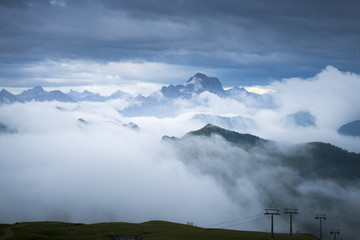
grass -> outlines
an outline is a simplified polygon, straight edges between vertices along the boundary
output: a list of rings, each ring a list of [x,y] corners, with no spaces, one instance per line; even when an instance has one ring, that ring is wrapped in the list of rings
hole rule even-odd
[[[5,233],[2,229],[6,228],[7,227],[12,226],[8,224],[0,224],[0,237],[2,237],[6,234]]]
[[[15,224],[11,227],[15,234],[10,240],[69,240],[75,239],[80,240],[84,239],[91,240],[111,240],[113,232],[132,234],[141,234],[143,240],[223,240],[241,239],[244,240],[269,240],[271,235],[261,232],[237,231],[233,230],[215,229],[208,229],[189,226],[175,223],[159,221],[151,221],[143,223],[109,223],[87,224],[79,224],[56,222],[27,222]],[[300,236],[291,238],[288,236],[275,235],[276,240],[298,239],[307,240],[316,240],[314,236],[306,234]]]

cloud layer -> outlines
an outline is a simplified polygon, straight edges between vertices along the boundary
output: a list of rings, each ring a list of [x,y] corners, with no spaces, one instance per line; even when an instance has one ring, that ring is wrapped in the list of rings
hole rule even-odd
[[[123,100],[114,100],[100,103],[82,102],[78,103],[36,102],[6,104],[0,105],[0,123],[17,130],[17,134],[0,134],[0,149],[2,156],[0,163],[1,210],[0,222],[8,222],[38,220],[55,220],[79,222],[122,221],[138,222],[157,219],[181,222],[191,221],[200,226],[253,216],[260,217],[257,221],[231,226],[233,228],[263,231],[269,228],[269,220],[262,215],[269,202],[277,200],[274,207],[302,207],[302,215],[297,218],[297,229],[304,231],[314,231],[313,214],[341,207],[337,202],[351,206],[355,214],[360,211],[356,204],[360,191],[357,182],[344,185],[330,181],[305,181],[288,169],[280,166],[269,165],[266,156],[253,156],[242,150],[230,145],[220,138],[197,141],[176,147],[163,143],[160,138],[165,135],[180,137],[192,130],[202,128],[210,120],[216,120],[225,127],[241,132],[246,132],[268,139],[279,141],[284,148],[290,144],[317,141],[328,142],[351,151],[360,152],[360,138],[341,136],[336,131],[343,124],[360,118],[359,104],[360,76],[355,74],[341,72],[332,67],[328,67],[314,77],[307,79],[288,79],[271,84],[272,92],[258,99],[251,96],[240,101],[221,97],[205,92],[193,98],[175,100],[170,107],[176,107],[174,115],[165,117],[138,114],[131,117],[121,114],[122,110],[134,103]],[[288,118],[299,111],[306,111],[315,119],[313,125],[298,126]],[[329,217],[329,227],[341,227],[351,232],[358,221],[349,221],[346,226],[338,222],[331,222]],[[280,231],[287,231],[287,218],[279,218],[277,225]],[[333,219],[344,216],[340,211],[332,210]],[[139,125],[139,131],[126,127],[129,122]],[[295,184],[296,195],[289,195],[291,182]],[[333,199],[326,205],[317,205],[321,199]],[[288,180],[286,185],[276,184],[284,179]],[[280,198],[271,196],[270,191],[276,192]],[[304,196],[312,197],[302,202]]]
[[[162,64],[167,64],[189,68],[217,70],[217,76],[226,80],[225,86],[241,85],[266,85],[270,80],[294,76],[309,77],[327,65],[332,65],[344,71],[357,71],[359,57],[359,25],[359,16],[356,10],[360,7],[357,1],[338,2],[329,0],[324,4],[311,1],[292,3],[280,0],[250,2],[224,1],[197,1],[180,0],[169,3],[165,1],[138,1],[134,3],[130,1],[76,1],[71,0],[11,1],[4,0],[0,4],[0,23],[3,39],[0,43],[1,73],[0,78],[2,86],[29,86],[35,77],[42,86],[53,86],[59,84],[51,79],[59,80],[57,72],[42,70],[35,71],[33,76],[28,76],[26,69],[44,66],[48,61],[53,62],[72,61],[76,75],[82,75],[84,69],[77,65],[89,60],[97,64],[110,63],[125,64],[129,62],[138,62],[145,63],[142,77],[147,71],[147,64],[155,63],[160,65],[160,72],[163,80],[172,71]],[[85,78],[77,79],[69,78],[64,74],[61,85],[89,85]],[[119,76],[131,82],[135,75],[129,77],[126,73]],[[159,73],[149,76],[153,82],[157,80]],[[95,81],[99,74],[95,74],[94,78],[87,76],[88,80]],[[116,85],[117,81],[113,80],[111,84]]]

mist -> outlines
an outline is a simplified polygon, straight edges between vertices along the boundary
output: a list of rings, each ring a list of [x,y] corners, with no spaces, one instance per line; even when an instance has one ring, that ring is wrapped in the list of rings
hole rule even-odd
[[[360,196],[360,180],[338,179],[334,176],[325,178],[317,176],[304,177],[297,171],[283,164],[265,151],[256,147],[247,151],[237,146],[232,145],[220,136],[214,135],[210,138],[198,136],[194,137],[186,137],[174,142],[168,142],[175,150],[179,159],[193,171],[198,174],[205,176],[212,176],[218,185],[222,186],[228,197],[236,203],[235,211],[247,216],[264,213],[265,208],[273,208],[280,209],[281,215],[275,217],[276,224],[274,229],[278,232],[289,232],[289,216],[283,213],[285,208],[298,208],[298,214],[294,215],[293,232],[308,232],[318,235],[318,223],[315,219],[315,214],[326,213],[328,218],[324,226],[324,232],[331,228],[342,229],[344,236],[355,236],[358,222],[355,216],[360,213],[360,208],[357,203]],[[269,231],[269,218],[262,218],[258,216],[256,220],[238,224],[232,224],[230,228]],[[291,155],[294,150],[294,146],[282,143],[274,145],[271,141],[266,148],[279,150],[285,155]],[[303,146],[295,146],[298,152],[302,150]],[[217,225],[221,227],[225,225]]]
[[[221,188],[215,184],[213,180],[207,177],[196,176],[188,172],[183,164],[176,159],[172,152],[162,147],[159,137],[150,132],[131,130],[118,123],[120,119],[109,120],[104,109],[102,116],[96,116],[86,111],[74,117],[75,113],[56,110],[56,103],[48,103],[40,104],[44,114],[35,114],[39,103],[24,104],[23,112],[17,115],[23,122],[22,127],[18,126],[20,133],[9,135],[2,135],[0,139],[2,156],[1,167],[2,209],[1,222],[8,222],[38,220],[52,220],[89,222],[110,221],[124,221],[139,222],[154,219],[159,219],[183,222],[210,219],[215,220],[226,212],[230,213],[232,203],[226,196]],[[217,211],[212,210],[219,202],[226,207]],[[77,118],[81,116],[89,122],[85,127]],[[33,114],[27,115],[25,108],[33,110]],[[27,128],[30,121],[32,128]]]
[[[289,145],[314,141],[327,142],[353,152],[360,152],[360,137],[341,136],[336,130],[342,125],[360,118],[360,76],[350,73],[343,73],[332,67],[328,67],[311,79],[287,79],[270,84],[272,91],[256,98],[252,96],[243,97],[239,100],[221,97],[205,92],[188,99],[175,99],[165,108],[153,108],[164,114],[158,116],[156,110],[149,114],[142,114],[140,105],[130,117],[123,111],[136,103],[126,100],[113,100],[99,103],[87,102],[70,103],[50,102],[31,102],[0,105],[0,122],[16,132],[0,134],[0,186],[2,190],[0,212],[0,222],[9,223],[24,221],[52,220],[90,223],[112,221],[140,222],[157,219],[185,223],[189,220],[199,226],[228,227],[217,223],[249,217],[256,218],[243,224],[227,224],[234,229],[264,231],[270,227],[270,219],[263,215],[265,208],[298,208],[299,212],[294,221],[296,230],[317,233],[318,222],[314,218],[315,213],[327,213],[329,219],[325,226],[331,228],[340,228],[350,233],[356,229],[357,220],[346,216],[357,216],[360,212],[357,202],[360,196],[360,181],[341,182],[330,179],[303,179],[294,171],[277,163],[261,152],[248,152],[227,142],[219,136],[208,138],[197,138],[170,144],[161,140],[164,135],[182,137],[188,132],[202,127],[209,122],[231,130],[247,133],[278,142],[277,148],[285,152],[290,151]],[[277,231],[288,231],[288,217],[283,214],[277,218]],[[295,116],[310,116],[310,125],[297,124]],[[129,128],[129,123],[137,124],[138,128]]]

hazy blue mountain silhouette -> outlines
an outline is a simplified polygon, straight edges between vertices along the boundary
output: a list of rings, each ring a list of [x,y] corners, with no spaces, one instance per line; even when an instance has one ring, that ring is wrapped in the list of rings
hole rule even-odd
[[[202,121],[204,124],[209,123],[226,129],[239,130],[247,130],[248,128],[252,128],[256,127],[256,124],[254,120],[250,118],[239,116],[230,117],[214,115],[212,114],[208,114],[198,113],[200,114],[195,114],[192,118],[192,119]]]
[[[107,100],[107,97],[102,96],[98,93],[94,93],[87,90],[85,90],[82,92],[78,92],[71,89],[67,96],[69,96],[77,101],[81,101],[98,102],[103,102]]]
[[[345,124],[338,129],[338,132],[343,135],[354,136],[360,136],[360,120],[356,120]]]
[[[69,102],[74,102],[76,101],[64,93],[58,90],[56,90],[48,92],[44,90],[41,86],[36,86],[36,87],[24,91],[18,95],[16,95],[20,100],[24,102],[33,101],[37,101],[41,102],[46,101],[50,101]]]
[[[171,85],[162,87],[161,92],[165,97],[170,98],[176,98],[181,97],[188,98],[192,96],[193,94],[197,94],[201,93],[205,91],[222,96],[224,95],[224,90],[221,83],[218,78],[214,77],[209,77],[201,73],[197,73],[192,77],[183,85],[175,85],[177,86]]]
[[[8,104],[16,102],[20,102],[20,99],[11,93],[4,89],[3,88],[0,92],[0,103],[6,103]]]
[[[286,117],[286,121],[289,123],[294,125],[303,127],[316,126],[316,119],[312,114],[307,111],[298,111],[298,112],[291,114],[287,115]]]

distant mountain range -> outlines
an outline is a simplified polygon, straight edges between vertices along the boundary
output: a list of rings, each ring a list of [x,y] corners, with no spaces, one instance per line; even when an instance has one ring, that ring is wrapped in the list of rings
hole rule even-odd
[[[181,110],[179,99],[188,100],[192,100],[187,102],[187,107],[197,106],[202,93],[208,92],[223,98],[229,98],[242,103],[251,108],[265,108],[269,109],[277,107],[272,94],[267,94],[261,95],[249,92],[244,88],[235,87],[225,90],[217,77],[209,77],[201,73],[197,73],[186,81],[183,85],[175,85],[164,86],[158,91],[154,92],[148,96],[139,95],[135,97],[125,92],[119,90],[108,96],[102,96],[101,94],[88,91],[78,92],[70,89],[69,93],[64,93],[59,90],[49,91],[45,91],[41,86],[37,86],[31,89],[26,90],[19,94],[15,95],[4,89],[0,90],[0,104],[9,104],[17,102],[24,102],[35,101],[42,102],[47,101],[70,102],[80,102],[84,101],[91,102],[103,102],[115,99],[125,99],[130,103],[122,109],[118,109],[119,113],[126,117],[143,116],[171,117],[179,114]],[[204,114],[193,117],[205,123],[212,123],[227,128],[245,130],[256,125],[252,119],[238,116],[234,117],[212,116]],[[293,113],[283,117],[283,123],[294,126],[301,127],[316,127],[316,118],[309,112],[305,110]],[[356,121],[343,126],[338,131],[340,135],[360,136],[360,121]]]
[[[121,114],[131,117],[140,115],[143,116],[148,116],[169,117],[178,114],[177,109],[178,99],[188,99],[195,100],[191,103],[196,104],[196,99],[204,92],[208,92],[223,98],[230,98],[245,104],[250,104],[254,107],[262,106],[266,108],[273,107],[275,105],[272,100],[272,97],[266,94],[265,95],[261,95],[249,92],[244,88],[235,87],[230,89],[224,90],[221,83],[217,77],[209,77],[201,73],[197,73],[182,85],[175,85],[163,86],[160,91],[154,93],[146,97],[139,95],[134,100],[135,104],[129,106],[121,111]]]
[[[49,101],[70,102],[74,102],[74,100],[70,97],[62,92],[58,90],[48,92],[43,89],[42,87],[38,86],[28,90],[23,91],[23,92],[16,96],[21,102],[34,101],[41,101],[39,102],[45,101]]]
[[[231,97],[237,99],[243,99],[243,95],[257,97],[260,95],[250,93],[243,88],[236,87],[228,90],[224,90],[221,83],[218,78],[213,77],[209,77],[201,73],[197,73],[192,77],[183,85],[175,85],[163,86],[160,91],[154,93],[148,97],[146,97],[139,95],[134,99],[130,94],[118,90],[109,96],[103,96],[98,93],[94,93],[86,90],[82,92],[78,92],[73,90],[66,94],[58,90],[47,92],[41,86],[37,86],[31,89],[26,90],[19,94],[15,95],[4,89],[1,90],[0,95],[0,103],[10,104],[11,103],[17,102],[40,101],[38,102],[48,101],[71,102],[85,101],[96,102],[102,102],[119,98],[128,100],[133,99],[138,102],[142,103],[146,101],[157,104],[162,102],[157,100],[160,94],[165,99],[171,100],[177,98],[188,98],[206,91],[222,97]]]
[[[247,131],[250,128],[256,128],[256,124],[254,120],[251,118],[239,116],[235,116],[231,117],[221,116],[210,114],[198,113],[193,116],[192,119],[195,120],[199,121],[205,124],[207,123],[211,123],[212,124],[223,128],[232,130],[235,129],[243,131]]]
[[[175,85],[163,86],[160,91],[164,97],[171,98],[180,98],[178,97],[187,98],[191,98],[194,94],[196,95],[206,91],[217,95],[221,97],[226,97],[233,98],[239,100],[243,100],[244,95],[247,97],[251,96],[252,97],[256,97],[261,96],[254,93],[250,93],[244,88],[234,87],[224,91],[222,84],[217,77],[209,77],[201,73],[197,73],[192,77],[183,85]]]
[[[16,102],[27,102],[32,101],[43,102],[47,101],[70,102],[86,101],[95,102],[102,102],[113,99],[120,98],[128,99],[132,96],[119,90],[115,92],[109,96],[102,96],[98,93],[93,93],[86,90],[82,92],[79,92],[72,90],[67,94],[62,92],[59,90],[49,91],[51,92],[45,91],[41,86],[37,86],[33,88],[26,90],[19,94],[15,95],[11,93],[4,89],[0,90],[0,103],[9,104]]]

